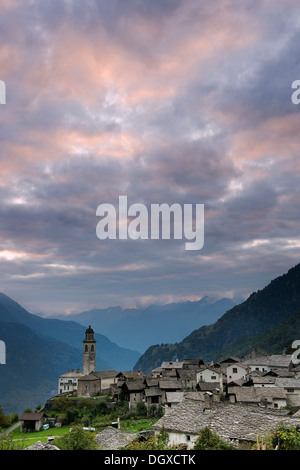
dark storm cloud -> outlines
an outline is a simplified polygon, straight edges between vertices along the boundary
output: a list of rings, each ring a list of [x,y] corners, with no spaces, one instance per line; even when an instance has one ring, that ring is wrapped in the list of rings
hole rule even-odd
[[[218,296],[249,293],[296,263],[299,252],[298,232],[299,208],[299,112],[291,102],[291,82],[298,78],[299,6],[294,1],[217,2],[122,0],[81,2],[69,1],[18,2],[2,0],[0,61],[1,78],[7,82],[8,103],[0,113],[1,161],[0,190],[0,254],[3,289],[10,294],[17,292],[37,310],[43,310],[45,299],[47,312],[119,304],[123,305],[200,297],[206,294]],[[108,240],[101,242],[96,237],[96,207],[105,202],[116,204],[122,194],[128,195],[129,203],[142,202],[149,208],[151,203],[205,203],[205,246],[200,252],[186,253],[182,240]],[[36,286],[36,304],[28,294],[32,285]]]

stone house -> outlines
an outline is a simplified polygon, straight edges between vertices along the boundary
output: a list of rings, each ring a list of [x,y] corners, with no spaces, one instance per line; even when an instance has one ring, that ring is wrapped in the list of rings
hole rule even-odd
[[[89,397],[94,396],[100,393],[100,379],[93,373],[91,373],[87,375],[83,375],[79,380],[78,378],[78,396],[83,397]]]
[[[197,380],[197,370],[195,369],[186,369],[185,368],[177,370],[177,376],[184,390],[196,390]]]
[[[268,353],[265,351],[259,348],[253,348],[251,351],[243,356],[242,355],[241,361],[243,362],[249,359],[252,359],[257,357],[268,356]]]
[[[254,404],[269,408],[283,408],[287,406],[287,399],[285,391],[279,387],[227,387],[227,395],[231,403],[235,403]]]
[[[252,383],[254,387],[274,387],[276,386],[275,383],[276,378],[275,377],[263,375],[264,376],[258,376],[252,377]]]
[[[162,393],[162,403],[166,403],[167,401],[167,393],[169,392],[182,391],[182,386],[181,381],[178,380],[166,379],[161,378],[159,382],[159,387]]]
[[[162,392],[160,388],[158,387],[151,387],[149,388],[145,388],[144,395],[145,393],[145,404],[148,406],[154,405],[158,406],[162,404]]]
[[[184,363],[181,361],[166,361],[162,362],[161,366],[160,366],[162,370],[183,369],[182,368]]]
[[[94,375],[100,379],[100,393],[103,394],[107,393],[111,393],[112,387],[113,385],[117,384],[117,380],[118,372],[115,370],[106,370],[104,371],[98,371],[94,372]]]
[[[26,413],[25,411],[20,417],[20,429],[21,433],[25,429],[33,430],[35,431],[39,431],[41,430],[45,420],[45,416],[43,412],[33,413],[35,412],[30,412]]]
[[[283,369],[288,371],[291,363],[292,355],[283,354],[281,355],[267,355],[269,356],[264,355],[259,357],[252,357],[243,360],[244,366],[249,366],[249,372],[255,371],[259,371],[264,373],[268,372],[272,370],[281,370]]]
[[[183,401],[184,397],[184,392],[167,392],[166,395],[166,406],[170,407],[174,407],[173,408]]]
[[[204,361],[201,359],[185,359],[182,361],[183,365],[183,369],[193,370],[197,370],[201,369],[204,365]]]
[[[256,436],[259,435],[263,436],[266,432],[274,429],[279,422],[281,422],[295,426],[300,424],[300,418],[293,418],[293,416],[289,416],[287,410],[270,410],[266,408],[238,403],[234,404],[230,403],[214,402],[209,400],[205,401],[195,400],[188,398],[177,404],[175,408],[170,407],[166,408],[164,416],[151,427],[157,434],[163,427],[169,433],[169,445],[186,445],[188,450],[192,450],[200,430],[208,426],[224,440],[233,443],[238,449],[249,449],[256,441]]]
[[[141,379],[142,380],[145,376],[145,374],[141,371],[122,371],[117,374],[117,384],[120,388],[124,382],[127,381],[132,381]]]
[[[300,407],[300,378],[295,378],[297,377],[292,378],[288,377],[286,378],[280,377],[276,377],[275,380],[275,384],[276,386],[281,388],[285,391],[287,400],[287,404],[291,406],[295,406]]]
[[[125,401],[129,401],[129,409],[135,409],[137,405],[138,402],[144,401],[144,399],[145,393],[144,393],[146,386],[144,382],[144,380],[127,380],[129,381],[124,381],[121,387],[122,393],[123,391]]]
[[[99,371],[91,372],[90,374],[81,376],[78,380],[78,395],[83,397],[86,396],[94,396],[100,394],[111,393],[112,387],[117,382],[117,378],[118,372],[114,370],[109,370],[107,371]]]

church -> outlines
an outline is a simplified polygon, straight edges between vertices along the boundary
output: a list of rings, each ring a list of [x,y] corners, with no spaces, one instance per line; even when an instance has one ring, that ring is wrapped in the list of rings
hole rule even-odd
[[[66,393],[68,394],[77,393],[79,397],[94,396],[98,394],[109,393],[113,385],[117,383],[117,378],[118,372],[114,370],[96,371],[96,341],[94,337],[94,330],[89,326],[85,332],[85,337],[83,341],[83,371],[78,370],[68,370],[68,372],[59,376],[59,381],[58,394]]]

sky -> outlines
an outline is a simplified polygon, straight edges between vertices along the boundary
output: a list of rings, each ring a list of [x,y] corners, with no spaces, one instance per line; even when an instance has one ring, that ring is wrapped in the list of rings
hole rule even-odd
[[[300,3],[292,0],[215,0],[84,0],[0,0],[0,79],[6,84],[6,103],[0,105],[0,290],[32,312],[46,315],[69,314],[108,306],[135,307],[199,299],[206,295],[214,299],[225,297],[243,299],[299,263],[300,178],[300,107],[292,102],[292,82],[300,78]],[[202,249],[187,251],[183,239],[111,239],[101,240],[96,236],[97,208],[101,203],[116,206],[121,195],[127,196],[129,205],[139,203],[150,209],[151,204],[204,204],[204,245]]]

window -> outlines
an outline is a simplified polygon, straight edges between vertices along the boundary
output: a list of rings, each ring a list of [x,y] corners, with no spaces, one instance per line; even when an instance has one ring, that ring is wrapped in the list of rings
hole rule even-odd
[[[189,441],[190,441],[190,435],[186,435],[186,440]]]
[[[237,373],[237,368],[235,366],[233,369],[233,373],[237,374],[235,373]]]
[[[211,380],[215,380],[216,378],[216,376],[211,376]]]

